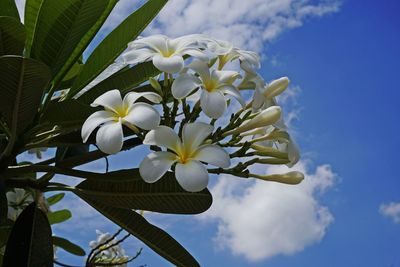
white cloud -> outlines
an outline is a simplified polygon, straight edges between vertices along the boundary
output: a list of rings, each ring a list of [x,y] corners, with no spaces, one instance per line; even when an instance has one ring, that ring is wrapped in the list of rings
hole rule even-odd
[[[218,177],[218,182],[211,190],[214,198],[213,207],[201,218],[207,220],[215,220],[218,224],[218,231],[214,241],[219,248],[229,249],[233,254],[243,256],[250,261],[260,261],[280,254],[289,255],[302,251],[306,247],[320,241],[325,235],[327,228],[333,222],[333,217],[328,208],[320,204],[318,200],[318,195],[322,194],[329,188],[333,186],[336,176],[332,171],[329,165],[318,166],[314,172],[310,172],[308,162],[302,161],[292,169],[305,173],[306,178],[299,186],[291,186],[261,181],[244,181],[233,177],[225,176]],[[280,173],[289,171],[286,166],[267,167],[268,173]]]
[[[400,203],[392,202],[388,204],[382,204],[379,209],[379,211],[383,216],[388,217],[392,219],[394,223],[399,224],[400,222]]]
[[[327,14],[339,11],[340,4],[339,0],[321,0],[317,1],[301,0],[221,0],[217,1],[211,0],[171,0],[161,12],[155,23],[151,24],[150,33],[162,33],[172,36],[177,36],[194,33],[201,33],[208,34],[214,37],[230,41],[241,47],[261,52],[264,46],[263,43],[274,39],[286,30],[302,26],[305,20],[312,17],[321,17]]]

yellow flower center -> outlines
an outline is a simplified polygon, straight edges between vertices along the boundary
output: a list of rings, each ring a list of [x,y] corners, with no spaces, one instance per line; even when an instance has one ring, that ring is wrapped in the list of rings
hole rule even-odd
[[[206,89],[208,92],[212,92],[216,89],[217,89],[218,84],[217,81],[213,80],[208,80],[210,81],[205,81],[204,84],[205,91]]]

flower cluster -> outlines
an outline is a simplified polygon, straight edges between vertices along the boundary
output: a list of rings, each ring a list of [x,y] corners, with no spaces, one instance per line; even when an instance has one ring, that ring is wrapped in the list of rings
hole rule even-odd
[[[142,178],[149,183],[155,182],[170,170],[174,171],[177,181],[185,190],[193,192],[200,191],[208,185],[209,173],[225,173],[244,178],[254,178],[291,184],[300,183],[304,177],[301,173],[296,172],[274,175],[263,175],[250,173],[249,167],[254,164],[285,164],[291,167],[299,161],[299,150],[288,132],[282,117],[282,110],[276,99],[289,86],[289,79],[285,76],[267,84],[258,73],[260,66],[260,59],[256,52],[242,50],[227,42],[213,39],[203,35],[190,35],[174,39],[161,35],[156,35],[131,41],[122,57],[124,64],[133,65],[151,61],[161,74],[156,77],[149,77],[149,85],[146,92],[133,90],[122,97],[120,91],[116,89],[101,95],[93,102],[92,106],[105,108],[92,114],[82,126],[82,137],[85,143],[97,127],[96,143],[100,150],[109,154],[119,153],[123,146],[124,135],[123,126],[127,127],[125,134],[135,135],[154,152],[145,156],[139,167]],[[250,100],[245,102],[249,95],[243,92],[253,92]],[[212,169],[208,168],[209,164],[217,168]]]
[[[90,261],[95,265],[99,264],[104,264],[108,266],[126,267],[130,257],[125,254],[125,250],[121,246],[120,242],[114,237],[108,233],[104,233],[96,229],[97,240],[91,241],[88,245],[94,250],[94,258]]]

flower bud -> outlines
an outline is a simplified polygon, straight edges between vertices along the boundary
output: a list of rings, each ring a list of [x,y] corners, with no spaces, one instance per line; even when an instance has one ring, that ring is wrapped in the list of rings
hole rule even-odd
[[[160,84],[159,83],[155,78],[151,77],[149,79],[150,84],[157,92],[161,92],[162,89]]]
[[[294,185],[301,183],[304,179],[304,174],[300,172],[296,171],[294,171],[283,174],[263,175],[251,174],[248,176],[267,181],[271,181],[281,183],[287,184]]]
[[[262,111],[257,115],[237,128],[233,130],[229,131],[225,133],[225,136],[232,134],[237,134],[249,131],[256,128],[268,126],[273,124],[279,120],[281,116],[281,108],[278,106],[272,106]]]
[[[274,157],[282,159],[289,159],[289,157],[288,153],[280,151],[280,150],[270,147],[253,144],[250,147],[255,150],[254,153],[256,155],[261,156],[265,156]]]
[[[264,96],[269,99],[270,99],[279,95],[284,91],[286,90],[288,86],[290,81],[289,80],[287,77],[283,77],[273,81],[269,84],[264,92]]]

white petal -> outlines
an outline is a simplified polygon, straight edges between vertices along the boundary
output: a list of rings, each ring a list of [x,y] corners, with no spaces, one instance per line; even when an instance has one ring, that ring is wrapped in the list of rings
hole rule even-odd
[[[219,90],[223,90],[224,93],[232,96],[240,103],[243,108],[244,108],[246,104],[240,92],[236,87],[232,86],[224,86]]]
[[[185,124],[183,128],[182,137],[184,145],[190,151],[192,151],[198,148],[212,132],[214,128],[213,126],[205,123],[200,122],[197,122],[193,123]]]
[[[128,114],[123,118],[123,123],[127,122],[145,130],[150,130],[155,128],[159,125],[160,121],[160,116],[158,112],[155,108],[148,104],[144,103],[137,103],[132,106],[132,107]]]
[[[207,116],[211,118],[216,119],[222,116],[225,111],[227,107],[226,99],[225,99],[224,95],[220,92],[214,92],[210,93],[204,90],[203,89],[200,102],[202,110]]]
[[[120,91],[116,89],[107,92],[95,99],[91,106],[95,107],[100,106],[102,106],[117,113],[117,110],[122,107],[123,104],[121,96]]]
[[[219,82],[219,83],[223,83],[232,84],[236,79],[240,77],[240,75],[238,72],[234,71],[219,71],[215,70],[212,72],[212,76],[216,78]]]
[[[117,121],[119,122],[109,122],[103,125],[98,131],[96,137],[96,143],[101,151],[108,154],[114,154],[118,153],[121,149],[123,144],[123,135],[122,126],[121,122]]]
[[[298,147],[294,141],[292,140],[290,140],[290,141],[287,148],[289,160],[290,160],[290,163],[287,164],[288,167],[293,167],[300,159],[300,152]]]
[[[82,126],[81,134],[84,144],[88,139],[90,135],[96,128],[102,124],[107,122],[113,120],[114,113],[109,111],[98,111],[89,116]]]
[[[224,168],[228,168],[230,165],[230,157],[228,153],[222,148],[217,145],[205,145],[201,147],[200,147],[195,156],[195,159],[200,161],[205,162],[218,167]]]
[[[165,57],[160,54],[158,54],[153,57],[153,63],[155,67],[164,72],[169,73],[176,73],[182,70],[184,66],[184,62],[183,57],[178,55],[174,55],[170,57]]]
[[[139,171],[141,176],[145,182],[152,183],[156,182],[158,180],[170,169],[172,165],[176,160],[176,155],[169,152],[162,151],[158,152],[154,152],[146,156],[141,163],[139,167]]]
[[[198,49],[191,48],[187,48],[180,51],[180,54],[185,55],[189,55],[196,58],[201,60],[204,61],[208,62],[209,61],[209,57],[205,53]]]
[[[126,52],[122,55],[122,60],[123,58],[124,63],[129,64],[135,64],[145,62],[150,60],[157,52],[154,51],[154,50],[147,48],[142,48],[144,49],[140,49],[136,50],[132,49]]]
[[[174,130],[166,126],[160,126],[146,134],[143,144],[150,145],[154,145],[168,148],[176,152],[178,148],[181,144],[181,142],[178,136],[174,131]]]
[[[255,89],[253,99],[252,106],[254,110],[257,110],[261,108],[264,103],[264,97],[260,91],[259,89]]]
[[[193,192],[197,192],[202,190],[206,188],[208,184],[209,176],[206,167],[200,162],[195,160],[191,160],[185,164],[178,163],[175,168],[175,175],[178,182],[186,191]]]
[[[171,87],[172,94],[176,99],[180,99],[184,98],[189,95],[192,91],[201,85],[201,80],[195,76],[191,74],[182,74],[176,78]]]
[[[209,68],[208,63],[199,60],[195,60],[187,66],[189,68],[193,70],[200,75],[201,78],[203,82],[205,82],[211,79],[210,72]]]
[[[159,103],[162,101],[162,97],[156,93],[150,92],[131,92],[126,95],[125,96],[123,100],[124,108],[130,110],[135,102],[140,98],[142,97],[146,99],[151,102],[155,103]]]
[[[154,35],[147,37],[138,39],[130,43],[128,47],[135,49],[148,48],[154,49],[152,50],[159,52],[164,52],[168,50],[167,47],[167,43],[169,38],[163,35]]]

